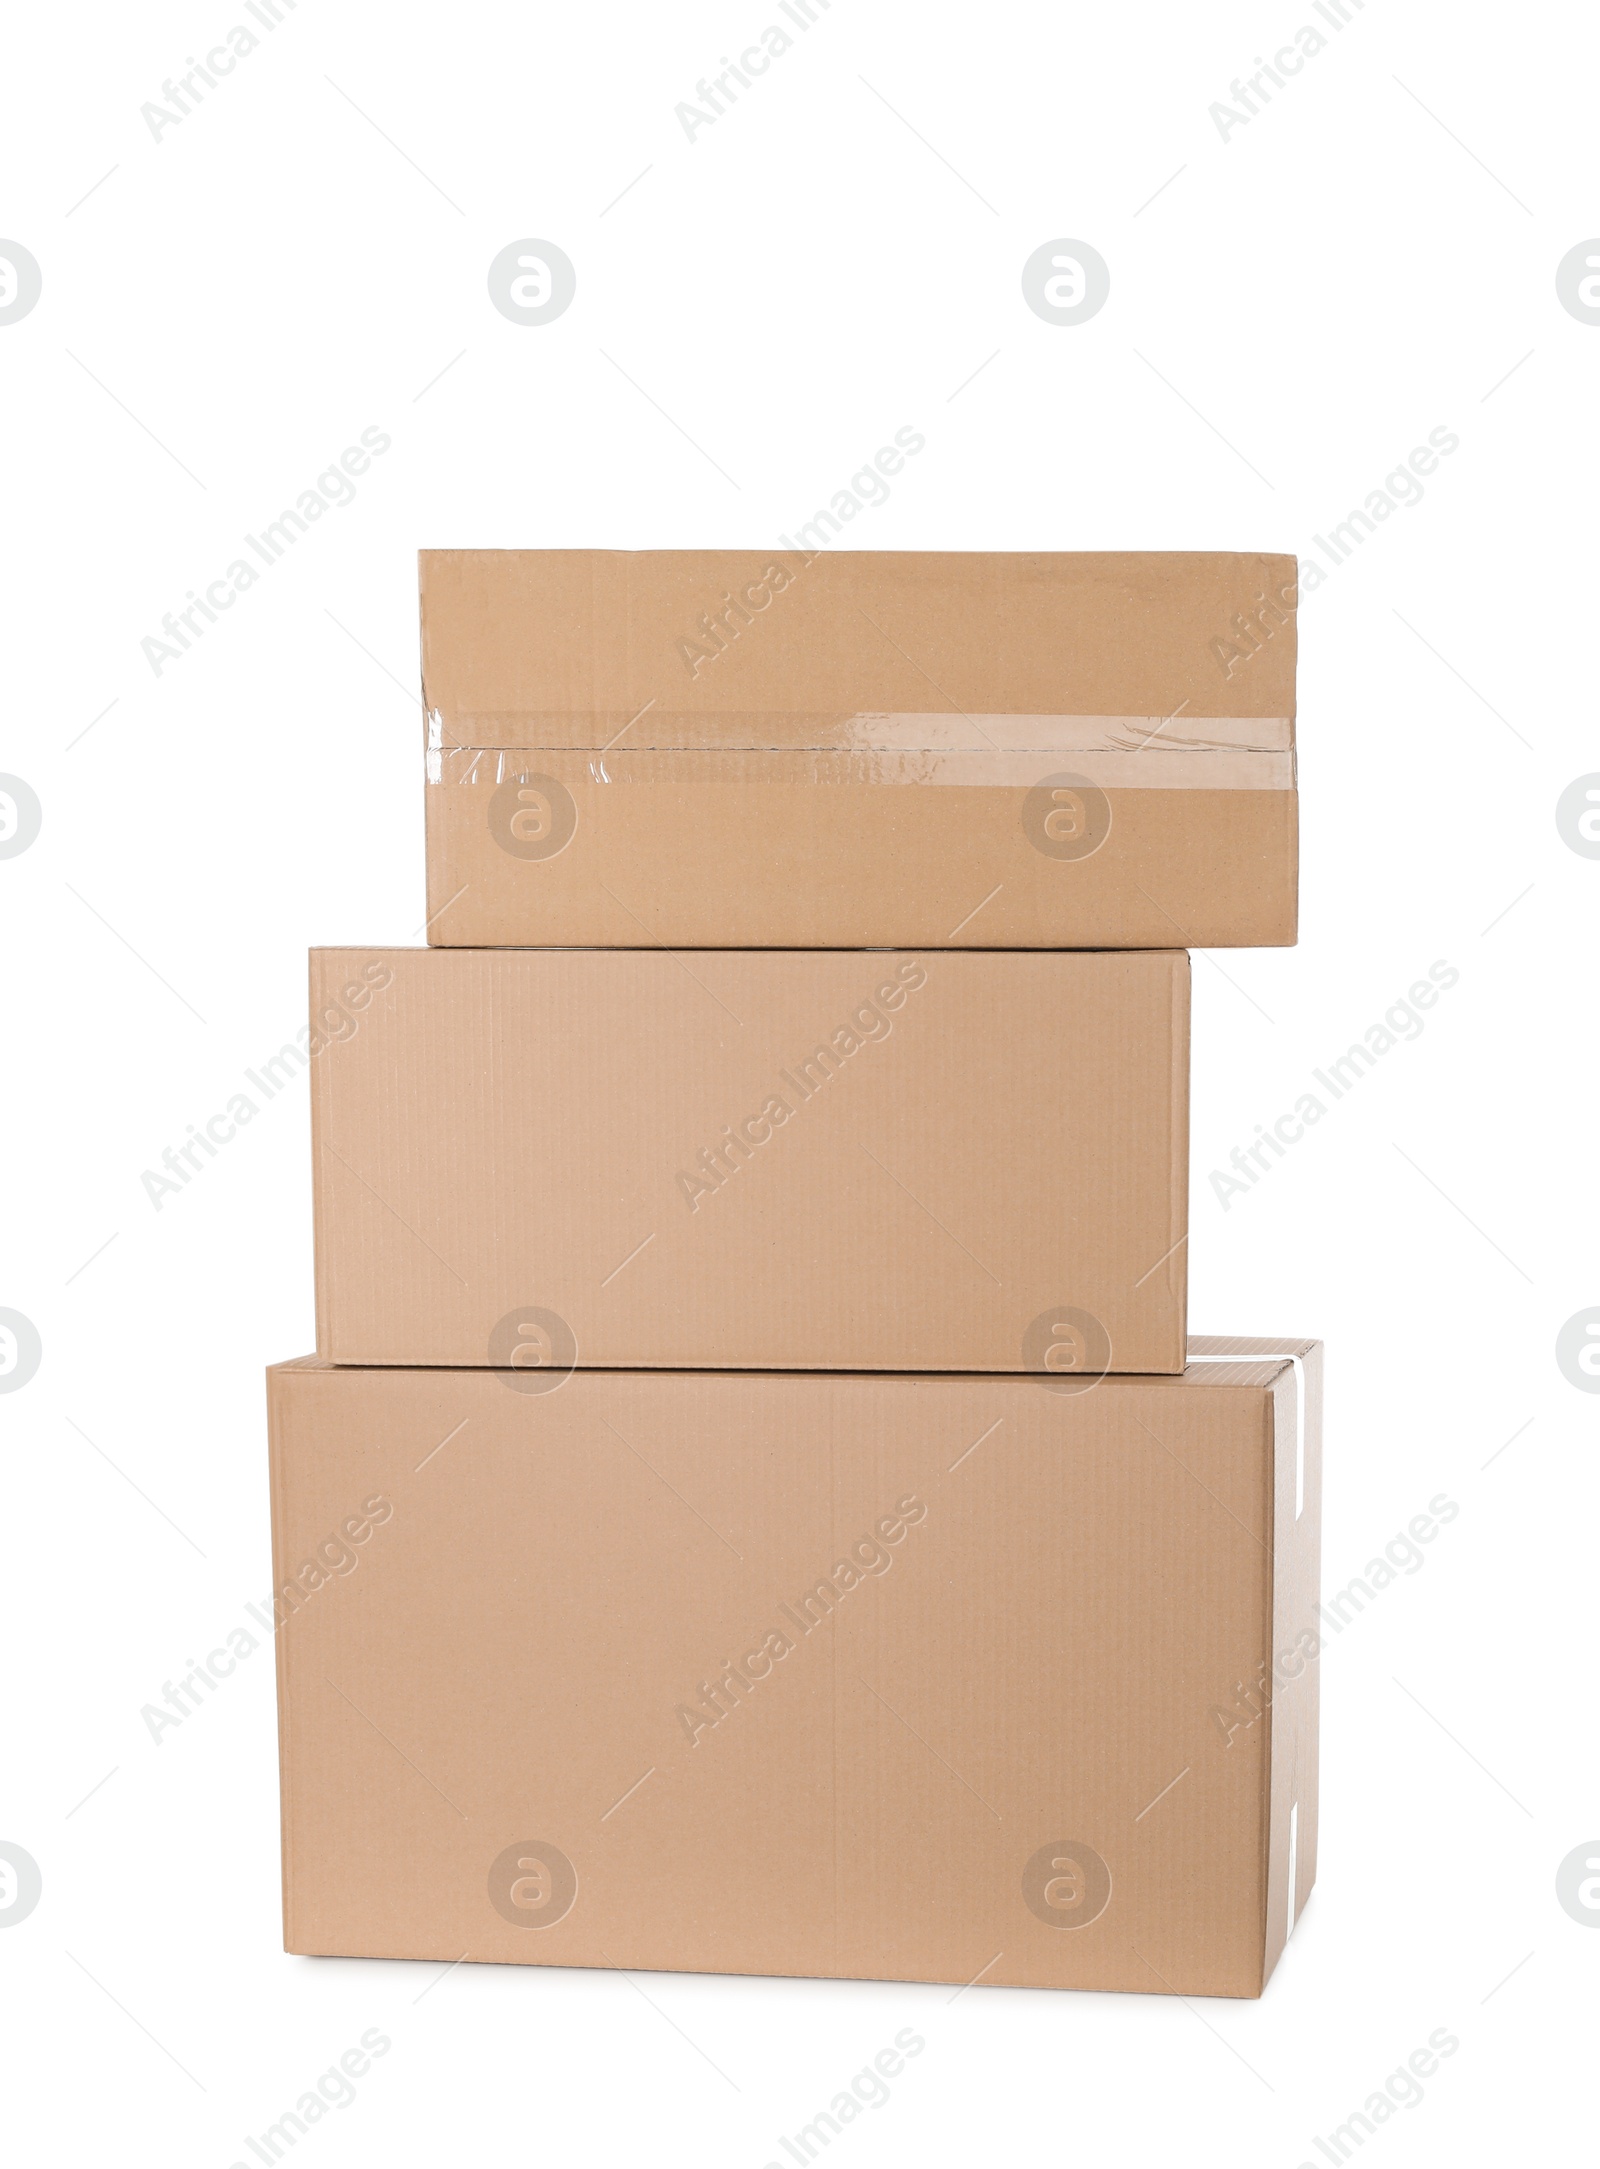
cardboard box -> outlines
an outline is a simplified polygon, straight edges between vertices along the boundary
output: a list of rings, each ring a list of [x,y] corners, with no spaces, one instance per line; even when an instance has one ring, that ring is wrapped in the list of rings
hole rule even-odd
[[[590,1367],[1179,1371],[1184,1363],[1189,962],[1182,952],[1055,954],[420,950],[312,952],[312,1102],[319,1353],[340,1362],[503,1366],[537,1391],[575,1362]]]
[[[778,551],[428,551],[420,556],[430,941],[442,945],[1147,947],[1288,944],[1296,940],[1295,559],[1265,554],[832,553],[786,545]]]
[[[522,1396],[489,1371],[339,1369],[308,1358],[269,1373],[287,1949],[305,1954],[894,1979],[1249,1997],[1260,1994],[1316,1875],[1319,1348],[1312,1342],[1237,1341],[1174,1378],[1107,1378],[1090,1392],[1031,1378],[576,1372],[554,1393]]]

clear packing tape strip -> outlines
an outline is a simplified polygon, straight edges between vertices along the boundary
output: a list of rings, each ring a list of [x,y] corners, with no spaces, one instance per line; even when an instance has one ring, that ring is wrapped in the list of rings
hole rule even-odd
[[[553,762],[568,779],[603,784],[950,785],[998,788],[1028,787],[1042,780],[1041,760],[1056,764],[1104,789],[1294,790],[1293,719],[986,714],[727,715],[643,713],[614,719],[605,715],[466,718],[448,734],[439,710],[428,713],[427,778],[429,784],[490,787]],[[516,743],[486,747],[459,742],[492,720],[496,738],[516,736]]]

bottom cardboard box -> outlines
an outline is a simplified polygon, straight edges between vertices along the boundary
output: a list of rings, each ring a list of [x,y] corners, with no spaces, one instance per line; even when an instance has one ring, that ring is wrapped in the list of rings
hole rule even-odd
[[[311,1358],[269,1372],[286,1947],[294,1953],[1258,1996],[1315,1879],[1320,1346],[1312,1341],[1198,1341],[1179,1376],[1009,1377],[339,1368]]]

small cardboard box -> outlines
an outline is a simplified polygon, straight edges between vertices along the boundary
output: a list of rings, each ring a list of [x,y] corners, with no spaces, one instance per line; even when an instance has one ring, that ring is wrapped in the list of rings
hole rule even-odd
[[[420,556],[430,941],[443,946],[1149,947],[1289,944],[1296,940],[1295,560],[1266,554],[820,553],[787,546],[776,551],[427,551]]]
[[[1189,962],[1183,952],[1047,953],[668,952],[416,949],[312,952],[312,1111],[319,1353],[341,1363],[493,1365],[551,1376],[575,1365],[629,1367],[1178,1372],[1185,1358]]]
[[[286,1948],[307,1954],[935,1981],[1250,1997],[1262,1991],[1316,1875],[1319,1348],[1309,1341],[1201,1342],[1181,1377],[1074,1379],[576,1372],[552,1392],[521,1394],[491,1371],[341,1369],[310,1358],[269,1372]]]

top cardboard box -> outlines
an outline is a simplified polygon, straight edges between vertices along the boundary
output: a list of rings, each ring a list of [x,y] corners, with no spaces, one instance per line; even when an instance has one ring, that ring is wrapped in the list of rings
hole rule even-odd
[[[779,551],[427,551],[420,558],[427,790],[429,941],[438,946],[920,947],[1042,948],[1284,945],[1296,940],[1295,559],[1267,554],[818,553]]]

